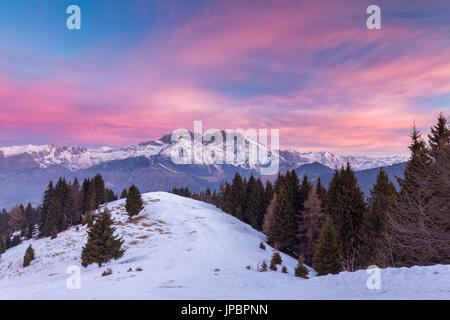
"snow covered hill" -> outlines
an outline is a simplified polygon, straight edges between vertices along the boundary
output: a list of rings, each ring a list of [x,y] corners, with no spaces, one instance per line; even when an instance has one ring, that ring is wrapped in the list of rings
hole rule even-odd
[[[337,275],[318,277],[311,271],[311,279],[294,278],[293,271],[297,261],[282,253],[283,264],[289,269],[287,274],[276,271],[258,272],[257,268],[264,260],[269,262],[273,251],[266,243],[266,250],[259,249],[259,243],[266,240],[265,236],[235,218],[208,204],[162,192],[144,194],[145,208],[137,217],[129,221],[124,209],[124,199],[107,204],[112,213],[118,233],[125,241],[126,253],[118,260],[114,260],[101,268],[94,265],[81,269],[81,290],[68,290],[66,283],[71,274],[67,274],[67,268],[72,265],[79,266],[82,247],[87,239],[85,227],[71,228],[52,241],[48,238],[27,241],[3,254],[0,260],[0,299],[7,299],[317,299],[450,299],[450,266],[417,267],[381,270],[381,290],[369,290],[366,286],[368,275],[365,270],[352,273],[344,272]],[[35,250],[36,258],[27,269],[22,267],[23,254],[30,243]],[[113,274],[102,277],[102,271],[112,268]]]

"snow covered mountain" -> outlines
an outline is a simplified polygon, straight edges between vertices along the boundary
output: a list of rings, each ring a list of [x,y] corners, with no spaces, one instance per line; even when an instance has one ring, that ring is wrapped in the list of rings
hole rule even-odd
[[[135,145],[119,148],[104,147],[98,148],[89,148],[70,146],[56,146],[52,145],[36,146],[31,145],[0,148],[0,207],[10,209],[14,204],[31,202],[35,205],[39,204],[43,193],[50,180],[54,181],[61,177],[72,179],[76,177],[80,180],[101,173],[105,180],[107,187],[112,189],[117,193],[133,184],[137,185],[142,191],[170,190],[174,187],[187,186],[195,191],[203,190],[209,187],[215,189],[224,181],[231,181],[237,171],[247,178],[251,174],[258,176],[264,163],[258,162],[254,164],[247,162],[239,165],[233,164],[175,164],[171,157],[172,153],[192,142],[188,139],[171,142],[171,135],[166,135],[158,140],[145,142]],[[294,150],[282,150],[280,154],[279,168],[281,172],[294,169],[317,162],[331,169],[350,163],[355,170],[386,166],[407,160],[403,157],[370,158],[366,157],[346,157],[324,152],[300,153]],[[209,160],[208,155],[222,156],[225,148],[212,143],[195,143],[193,148],[198,148]],[[244,149],[247,153],[251,145],[264,147],[249,139],[245,139]],[[272,175],[269,179],[274,179],[277,175]]]
[[[259,244],[266,241],[266,237],[235,218],[208,204],[162,192],[143,194],[145,206],[142,212],[129,222],[124,207],[124,200],[119,200],[106,205],[112,212],[117,234],[123,238],[126,251],[123,257],[99,268],[95,264],[85,268],[80,267],[80,255],[87,238],[85,227],[73,228],[59,234],[56,239],[31,239],[6,251],[0,258],[0,299],[448,299],[450,290],[449,266],[443,265],[424,267],[380,269],[381,288],[373,290],[367,288],[368,273],[363,270],[319,277],[310,268],[310,279],[303,279],[294,276],[295,259],[281,253],[283,262],[288,272],[275,271],[259,272],[258,267],[264,260],[269,263],[273,250],[267,243],[265,250],[259,248]],[[22,268],[24,251],[31,244],[36,252],[36,258],[29,267]],[[81,289],[69,289],[67,283],[76,273],[78,266],[80,269]],[[110,268],[113,274],[102,277],[102,272]]]
[[[98,148],[89,148],[70,146],[60,146],[50,145],[36,146],[30,145],[20,146],[4,147],[0,148],[0,157],[5,159],[26,154],[30,156],[34,162],[41,168],[47,168],[54,165],[60,165],[72,171],[89,168],[99,164],[116,160],[121,160],[139,157],[145,157],[149,159],[159,157],[170,160],[172,151],[186,141],[180,141],[172,142],[169,134],[158,140],[145,142],[135,145],[119,148],[104,147]],[[295,166],[297,167],[304,164],[317,162],[332,168],[345,166],[348,161],[355,170],[362,170],[385,166],[407,161],[407,157],[403,156],[393,156],[374,158],[366,156],[342,156],[323,151],[301,153],[291,149],[280,151],[280,161],[282,165]],[[210,153],[223,154],[224,150],[220,148],[205,143],[200,147],[205,150],[204,154]],[[249,139],[245,139],[247,143],[252,143],[261,147],[261,145]]]

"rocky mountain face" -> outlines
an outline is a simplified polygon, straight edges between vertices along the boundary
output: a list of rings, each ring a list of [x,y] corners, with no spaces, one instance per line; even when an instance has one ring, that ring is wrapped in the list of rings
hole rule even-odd
[[[224,134],[224,144],[194,142],[184,139],[172,140],[170,135],[165,135],[161,139],[120,148],[103,147],[99,148],[87,148],[71,146],[57,146],[53,145],[35,146],[30,145],[0,148],[0,207],[9,208],[16,203],[24,203],[30,201],[35,204],[39,204],[43,192],[51,179],[55,181],[61,176],[71,179],[75,177],[81,180],[101,172],[108,188],[118,192],[134,183],[144,192],[151,191],[166,191],[175,186],[187,186],[194,190],[202,190],[207,187],[216,188],[224,181],[230,181],[236,172],[240,172],[243,176],[260,175],[260,170],[265,164],[259,161],[255,163],[244,162],[240,164],[215,164],[211,159],[218,156],[224,158],[226,138]],[[301,153],[294,150],[282,150],[279,154],[279,167],[282,172],[288,169],[296,169],[300,175],[306,174],[313,177],[330,174],[332,170],[349,162],[354,169],[359,171],[388,166],[406,161],[405,157],[370,158],[365,156],[341,156],[326,152],[317,152]],[[201,150],[205,163],[177,164],[172,161],[172,155],[182,149],[187,150]],[[257,146],[262,150],[268,150],[263,146],[245,137],[245,144],[240,148],[238,144],[234,151],[234,155],[244,152],[248,155],[250,146]],[[267,179],[274,179],[276,175],[263,177]]]

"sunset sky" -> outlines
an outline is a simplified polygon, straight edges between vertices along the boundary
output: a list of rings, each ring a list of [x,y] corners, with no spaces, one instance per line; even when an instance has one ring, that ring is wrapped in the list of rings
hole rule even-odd
[[[89,146],[107,145],[116,146],[127,145],[157,138],[178,128],[193,129],[193,120],[203,120],[203,128],[280,128],[280,146],[301,151],[325,150],[342,154],[404,154],[409,141],[408,134],[413,121],[426,133],[440,111],[450,115],[450,1],[342,1],[266,1],[262,0],[178,1],[121,1],[3,0],[0,4],[0,146],[31,144],[65,144]],[[382,30],[367,30],[366,25],[366,9],[371,3],[381,6]],[[82,30],[66,29],[66,8],[71,4],[80,5],[82,17]]]

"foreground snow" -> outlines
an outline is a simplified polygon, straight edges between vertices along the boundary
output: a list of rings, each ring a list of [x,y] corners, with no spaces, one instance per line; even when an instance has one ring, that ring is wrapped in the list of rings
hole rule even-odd
[[[312,270],[311,279],[301,279],[293,275],[296,260],[282,254],[283,263],[288,269],[288,275],[278,271],[258,272],[257,267],[264,259],[269,263],[273,250],[266,244],[266,250],[259,249],[259,243],[265,240],[265,236],[231,216],[208,204],[162,192],[144,194],[145,209],[130,223],[124,209],[124,201],[120,200],[107,205],[113,214],[118,233],[125,241],[126,252],[122,258],[100,268],[94,265],[81,269],[81,290],[69,290],[66,284],[68,277],[67,268],[72,265],[80,265],[81,250],[87,239],[85,226],[76,231],[74,227],[60,234],[53,240],[47,239],[31,240],[9,250],[0,258],[0,299],[450,299],[450,266],[439,265],[435,266],[391,269],[381,269],[381,290],[368,290],[366,284],[369,274],[364,270],[352,273],[344,272],[337,275],[314,277]],[[36,258],[27,269],[21,266],[26,248],[31,242],[36,252]],[[101,273],[110,267],[114,273],[102,278]],[[143,268],[140,272],[135,268]],[[127,272],[130,267],[133,271]]]

